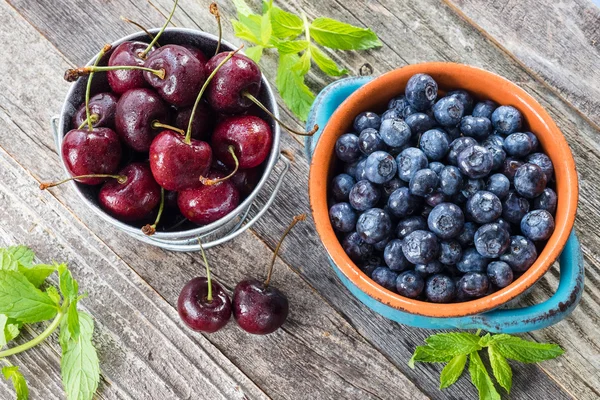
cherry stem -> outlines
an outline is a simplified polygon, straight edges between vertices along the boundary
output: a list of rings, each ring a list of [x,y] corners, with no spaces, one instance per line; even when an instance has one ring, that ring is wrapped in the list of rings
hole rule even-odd
[[[175,127],[171,125],[165,124],[162,123],[157,120],[153,120],[151,125],[153,129],[163,128],[166,129],[171,130],[178,133],[182,135],[185,135],[185,131],[182,129]]]
[[[56,182],[42,182],[39,186],[41,190],[43,190],[60,185],[67,182],[78,179],[95,178],[112,178],[117,179],[118,184],[123,184],[127,182],[127,176],[123,175],[98,174],[97,174],[90,174],[86,175],[81,175],[72,177]]]
[[[147,30],[144,26],[137,22],[128,18],[121,16],[120,19],[125,22],[129,23],[137,27],[147,34],[149,36],[151,40],[155,38],[155,36]],[[160,45],[158,42],[154,42],[156,47],[160,47]]]
[[[198,106],[204,92],[220,68],[228,61],[239,51],[245,46],[243,44],[235,50],[229,53],[217,66],[211,73],[207,78],[200,91],[193,106],[188,124],[185,140],[186,145],[191,143],[191,137],[193,120]]]
[[[64,79],[69,82],[72,82],[76,80],[81,76],[83,76],[97,72],[101,72],[119,70],[140,70],[152,73],[161,79],[165,78],[166,71],[162,68],[157,70],[145,67],[139,66],[132,66],[86,66],[73,69],[69,69],[65,72]]]
[[[153,225],[148,224],[143,227],[142,226],[142,231],[145,235],[149,236],[153,235],[156,231],[157,224],[158,224],[161,218],[163,212],[165,200],[165,197],[164,188],[161,188],[161,199],[159,208],[157,216]]]
[[[235,148],[232,144],[228,148],[228,150],[234,160],[235,164],[235,168],[234,169],[231,173],[226,176],[222,178],[213,179],[209,179],[202,176],[201,175],[199,179],[202,184],[207,186],[211,186],[229,179],[236,173],[237,173],[239,166],[239,162],[237,157],[235,154]]]
[[[312,130],[308,132],[300,132],[295,130],[284,124],[281,120],[274,116],[274,114],[269,110],[257,99],[253,95],[246,91],[241,94],[250,100],[276,121],[284,128],[291,133],[301,136],[312,136],[319,130],[319,126],[315,124]]]
[[[215,55],[218,54],[220,49],[222,36],[222,31],[221,18],[217,4],[213,2],[213,3],[210,4],[209,9],[211,14],[215,16],[217,22],[218,28],[218,40]]]
[[[150,0],[146,0],[148,4],[158,12],[162,17],[167,18],[167,15],[158,7]],[[172,22],[170,22],[171,25],[175,27],[176,27],[176,24]]]
[[[212,292],[212,284],[210,270],[208,261],[201,241],[198,237],[198,242],[200,247],[204,263],[205,263],[206,269],[208,288],[206,300],[211,303],[213,299]]]
[[[283,234],[278,243],[275,249],[272,259],[264,285],[266,288],[269,284],[271,279],[274,266],[277,256],[284,239],[298,222],[306,220],[306,214],[301,214],[294,217],[292,221]]]
[[[147,54],[158,40],[158,39],[162,34],[169,24],[172,18],[177,7],[178,1],[179,0],[175,0],[173,7],[167,19],[164,24],[161,28],[160,30],[147,47],[143,52],[139,54],[139,58],[145,59]]]
[[[92,124],[93,124],[97,123],[99,118],[98,114],[94,114],[96,113],[92,114],[91,113],[89,120],[90,120]],[[88,124],[88,119],[87,119],[82,122],[82,124],[76,129],[81,129],[86,125]]]
[[[93,124],[91,120],[91,115],[89,105],[90,96],[91,90],[91,86],[94,73],[93,72],[89,75],[86,87],[85,99],[85,103],[86,119],[89,131],[92,131],[93,127]],[[110,51],[112,46],[110,44],[106,44],[101,50],[98,55],[93,65],[94,69],[99,63],[106,52]]]

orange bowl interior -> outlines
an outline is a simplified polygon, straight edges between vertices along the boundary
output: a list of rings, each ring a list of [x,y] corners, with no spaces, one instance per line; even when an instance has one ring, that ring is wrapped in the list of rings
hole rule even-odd
[[[456,317],[481,313],[502,305],[522,293],[540,279],[558,257],[568,238],[574,223],[578,198],[578,183],[574,161],[567,142],[549,115],[535,99],[515,84],[495,74],[478,68],[460,64],[435,62],[407,66],[387,73],[366,84],[348,97],[332,116],[323,131],[314,152],[309,175],[309,189],[310,201],[317,231],[330,257],[346,277],[369,296],[391,307],[414,314],[433,317]],[[431,75],[437,82],[441,92],[459,88],[467,90],[477,99],[490,99],[502,105],[511,105],[520,110],[524,117],[524,130],[530,130],[536,134],[544,151],[551,159],[554,165],[558,201],[555,219],[555,230],[533,265],[509,286],[482,298],[460,303],[439,304],[410,299],[385,289],[375,283],[359,269],[344,251],[330,223],[328,213],[328,186],[335,170],[336,161],[334,147],[338,137],[352,130],[352,123],[356,115],[364,111],[382,112],[391,98],[403,94],[408,79],[417,72]]]

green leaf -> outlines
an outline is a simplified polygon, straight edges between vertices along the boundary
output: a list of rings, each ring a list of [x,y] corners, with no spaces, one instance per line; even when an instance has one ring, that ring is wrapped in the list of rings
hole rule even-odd
[[[474,351],[478,351],[482,348],[479,343],[480,337],[473,334],[464,332],[458,333],[453,332],[451,333],[443,333],[430,336],[425,341],[429,347],[438,351],[444,351],[453,355],[469,354]]]
[[[480,338],[479,343],[482,348],[488,346],[492,340],[492,335],[491,337],[490,333],[486,333],[485,335]]]
[[[505,357],[500,354],[494,345],[488,346],[488,351],[490,362],[492,369],[494,375],[499,384],[509,393],[512,385],[512,370]]]
[[[555,358],[563,354],[565,351],[555,344],[543,343],[538,343],[525,340],[515,336],[505,335],[494,335],[490,344],[504,357],[525,363],[535,363]]]
[[[80,334],[77,340],[71,337],[68,327],[64,326],[69,322],[62,322],[59,340],[62,347],[61,372],[64,389],[69,400],[91,400],[98,386],[100,370],[98,357],[91,340],[93,332],[93,320],[87,313],[79,312],[80,330]]]
[[[9,342],[13,340],[19,335],[21,327],[21,324],[17,322],[13,319],[9,318],[4,330],[4,333],[6,341]]]
[[[0,252],[0,270],[13,271],[19,270],[18,269],[18,263],[8,251],[4,250],[5,251]]]
[[[234,30],[235,36],[239,38],[250,42],[256,44],[260,43],[258,39],[255,35],[253,31],[246,25],[239,21],[231,20]]]
[[[450,353],[446,351],[434,349],[428,346],[418,346],[415,351],[408,363],[409,367],[414,368],[414,362],[449,362],[455,355]]]
[[[34,266],[26,267],[21,264],[18,269],[34,286],[39,288],[44,282],[57,268],[53,265],[39,264]]]
[[[61,301],[61,297],[57,289],[53,286],[49,286],[46,290],[46,294],[54,301],[57,306],[60,306]]]
[[[67,313],[67,324],[70,336],[75,340],[79,339],[80,331],[80,326],[79,313],[77,309],[77,300],[73,300],[69,305]]]
[[[303,121],[305,121],[315,97],[308,87],[304,82],[304,77],[291,68],[299,62],[299,57],[294,54],[281,54],[279,60],[276,82],[277,87],[284,101],[291,111]]]
[[[54,301],[45,293],[38,289],[30,283],[24,275],[14,271],[0,271],[0,313],[21,322],[27,323],[31,323],[43,321],[53,318],[58,312],[58,308]]]
[[[249,6],[246,4],[244,0],[233,0],[233,2],[236,8],[238,16],[247,16],[253,13]]]
[[[271,18],[270,11],[267,11],[261,18],[261,30],[260,34],[261,44],[263,45],[267,45],[272,35],[272,31]]]
[[[453,358],[448,363],[443,369],[440,375],[440,389],[447,388],[453,384],[459,379],[463,372],[466,364],[467,359],[467,355],[458,355]]]
[[[63,298],[67,299],[72,300],[76,299],[78,295],[78,284],[73,278],[71,273],[68,269],[65,263],[58,265],[57,269],[59,276],[59,285]]]
[[[305,50],[308,48],[309,42],[305,40],[298,40],[292,41],[284,40],[277,43],[277,47],[278,51],[282,54],[295,54]]]
[[[262,55],[263,50],[263,46],[257,45],[259,46],[256,46],[250,47],[245,50],[245,55],[252,59],[254,62],[258,63]]]
[[[477,351],[475,351],[470,354],[469,370],[472,382],[478,390],[480,400],[501,400],[500,396],[495,387]]]
[[[303,77],[307,74],[310,69],[311,65],[311,56],[310,51],[306,51],[300,58],[298,62],[292,67],[299,75]]]
[[[19,366],[6,366],[2,368],[2,373],[7,380],[11,380],[14,388],[16,392],[16,400],[27,400],[29,395],[29,391],[24,377],[19,370]]]
[[[332,19],[323,17],[319,17],[312,22],[309,29],[311,37],[319,44],[326,47],[343,50],[361,50],[383,46],[375,33],[369,29],[357,27]]]
[[[35,255],[33,251],[27,247],[22,245],[17,246],[11,246],[5,250],[13,257],[13,259],[22,265],[27,266],[31,266],[33,262]]]
[[[316,46],[312,45],[310,47],[310,53],[312,58],[320,69],[325,73],[331,76],[338,77],[346,74],[349,72],[345,69],[340,69],[336,63],[329,56]]]
[[[271,18],[273,33],[276,37],[283,39],[292,39],[303,33],[303,22],[301,18],[291,13],[285,11],[277,7],[273,7],[271,10]]]

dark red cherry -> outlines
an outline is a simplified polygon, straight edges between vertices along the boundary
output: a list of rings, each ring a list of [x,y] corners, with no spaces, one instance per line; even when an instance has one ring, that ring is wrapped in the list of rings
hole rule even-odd
[[[200,90],[206,79],[204,66],[187,48],[177,45],[164,45],[150,54],[146,60],[144,67],[156,70],[164,70],[166,74],[164,80],[149,72],[145,72],[144,76],[148,83],[156,89],[159,94],[165,101],[178,107],[184,107],[193,104]]]
[[[233,168],[235,165],[235,161],[229,151],[229,146],[233,144],[235,153],[239,161],[239,168],[244,169],[252,168],[261,164],[267,157],[271,149],[272,141],[272,135],[270,126],[263,120],[257,117],[243,115],[245,116],[233,116],[219,123],[214,130],[211,142],[215,156],[228,166]]]
[[[189,281],[183,288],[179,296],[177,304],[178,313],[185,324],[193,330],[198,331],[211,333],[217,331],[226,325],[231,316],[231,303],[229,297],[219,283],[212,280],[211,284],[212,290],[212,301],[207,300],[208,292],[208,280],[204,277],[196,277]]]
[[[169,109],[159,95],[151,89],[142,88],[128,91],[120,98],[117,104],[115,123],[116,130],[123,142],[133,149],[139,152],[147,152],[154,138],[161,130],[152,128],[153,121],[167,122]]]
[[[193,139],[188,143],[185,142],[185,136],[169,130],[165,130],[158,135],[152,142],[149,152],[149,156],[150,166],[155,179],[162,187],[168,190],[178,191],[200,185],[199,177],[204,175],[209,171],[212,161],[212,151],[210,145],[205,142]]]
[[[229,180],[225,180],[211,185],[201,185],[197,187],[180,191],[178,197],[178,205],[181,212],[187,219],[197,224],[203,225],[211,223],[225,216],[235,209],[239,205],[240,199],[239,192],[233,183]],[[212,172],[208,174],[207,178],[212,179],[224,178],[224,174]]]
[[[245,91],[255,97],[259,94],[261,86],[261,72],[257,64],[249,58],[240,54],[235,54],[230,60],[226,62],[220,70],[216,73],[207,90],[207,98],[210,105],[215,111],[223,113],[232,114],[241,113],[250,107],[254,103],[250,100],[242,95]],[[207,77],[229,53],[222,52],[212,57],[206,64],[205,70]]]
[[[237,171],[231,178],[231,180],[238,190],[243,197],[247,196],[253,191],[261,177],[261,168],[256,167],[254,168],[246,169]]]
[[[192,125],[192,129],[191,134],[192,138],[204,140],[208,139],[214,125],[215,116],[205,101],[201,101],[198,105]],[[175,126],[186,131],[187,131],[190,115],[191,115],[192,107],[178,109],[175,120]]]
[[[62,149],[62,156],[66,167],[71,176],[99,174],[114,174],[118,169],[122,153],[121,145],[118,136],[112,129],[103,127],[104,128],[93,128],[92,132],[85,129],[74,129],[68,132],[63,139]],[[78,182],[90,185],[95,185],[103,182],[107,179],[101,178],[86,178],[77,180]]]
[[[161,191],[159,186],[154,179],[149,167],[146,163],[133,163],[123,168],[118,174],[126,177],[125,183],[120,183],[116,180],[110,180],[103,185],[98,196],[100,206],[108,213],[119,220],[126,221],[132,221],[141,220],[149,217],[160,203],[161,195]]]
[[[194,57],[199,60],[203,66],[207,63],[208,59],[204,53],[198,48],[193,46],[187,45],[183,45],[182,47],[186,48]]]
[[[234,317],[241,328],[249,333],[263,335],[268,334],[273,332],[283,325],[288,315],[289,305],[287,297],[278,289],[265,283],[255,279],[248,279],[240,282],[235,288],[232,301]]]
[[[177,199],[178,193],[174,191],[165,191],[165,209],[171,209],[178,210],[177,203]]]
[[[89,103],[90,115],[97,115],[96,119],[93,123],[93,127],[105,127],[114,128],[115,121],[116,107],[119,97],[112,93],[100,93],[91,97]],[[72,117],[72,125],[75,130],[84,123],[83,122],[87,120],[85,103],[84,102]]]
[[[145,61],[139,55],[148,47],[147,43],[132,41],[127,41],[116,47],[111,54],[108,63],[109,66],[143,66]],[[112,91],[118,94],[122,94],[132,89],[145,87],[149,86],[143,75],[143,71],[139,70],[117,70],[113,71],[107,71],[107,78]]]

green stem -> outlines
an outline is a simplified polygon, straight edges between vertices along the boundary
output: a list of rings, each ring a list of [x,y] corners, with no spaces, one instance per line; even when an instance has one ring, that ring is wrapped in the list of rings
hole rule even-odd
[[[56,182],[50,182],[52,183],[44,182],[39,185],[41,190],[49,189],[48,188],[57,186],[64,183],[68,182],[72,180],[80,179],[93,178],[112,178],[117,179],[118,184],[124,184],[127,180],[127,176],[123,175],[99,174],[90,174],[86,175],[81,175],[72,177]]]
[[[209,265],[206,256],[206,255],[201,241],[199,237],[198,240],[202,255],[206,268],[207,278],[208,288],[206,300],[211,303],[213,299],[212,292],[212,285],[210,271]]]
[[[303,11],[302,13],[302,17],[304,25],[306,39],[310,46],[310,25],[307,18],[306,14]]]
[[[306,214],[302,214],[294,217],[292,221],[283,234],[278,243],[275,249],[267,275],[264,285],[266,288],[269,284],[271,279],[274,266],[279,250],[285,238],[297,223],[306,219]]]
[[[155,37],[155,36],[147,30],[144,26],[137,22],[128,18],[121,16],[120,19],[125,22],[129,23],[137,27],[147,34],[150,38],[152,41]],[[160,47],[159,43],[155,41],[155,45],[156,47]]]
[[[476,335],[479,336],[480,336],[480,334],[482,330],[480,329],[479,328],[476,332]]]
[[[96,123],[98,120],[99,116],[96,114],[91,114],[89,120],[91,120],[92,124]],[[78,129],[82,129],[84,126],[88,124],[88,120],[87,119],[82,122],[82,123],[78,128]]]
[[[41,343],[53,333],[59,326],[64,315],[66,315],[61,308],[52,322],[41,334],[29,341],[25,343],[20,345],[0,352],[0,358],[6,357],[23,352]]]
[[[91,90],[91,85],[94,74],[94,71],[89,75],[86,87],[85,99],[85,103],[86,119],[88,126],[88,130],[92,132],[93,126],[89,105],[89,102]],[[93,65],[95,69],[103,57],[105,53],[109,51],[112,45],[105,45],[99,53]]]
[[[164,124],[156,120],[154,120],[151,125],[153,129],[157,129],[161,128],[170,130],[178,133],[182,135],[185,135],[185,131],[182,129],[172,126],[173,125]]]
[[[156,35],[144,51],[138,55],[140,58],[145,59],[146,56],[151,49],[158,40],[158,39],[162,34],[169,24],[172,18],[177,7],[178,1],[179,0],[175,0],[172,10],[164,24]]]
[[[218,6],[217,4],[213,2],[210,6],[209,9],[212,15],[214,15],[216,19],[218,27],[218,41],[215,53],[215,55],[219,53],[221,44],[222,34],[222,30],[221,19],[219,11]]]
[[[225,177],[213,179],[209,179],[202,176],[199,179],[202,184],[206,186],[211,186],[229,179],[236,174],[239,168],[239,161],[235,153],[235,148],[232,144],[228,148],[228,150],[235,162],[235,167],[233,171]]]
[[[154,224],[150,225],[149,224],[142,227],[142,231],[144,234],[149,236],[154,234],[156,230],[156,227],[160,220],[163,212],[165,200],[165,193],[164,188],[161,187],[161,198],[158,213],[156,218]]]

